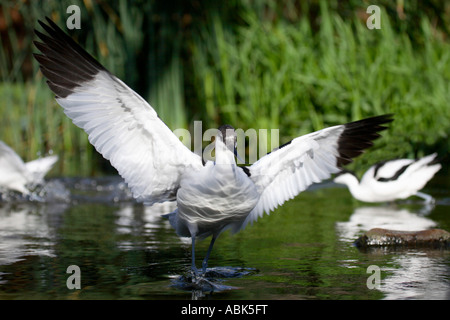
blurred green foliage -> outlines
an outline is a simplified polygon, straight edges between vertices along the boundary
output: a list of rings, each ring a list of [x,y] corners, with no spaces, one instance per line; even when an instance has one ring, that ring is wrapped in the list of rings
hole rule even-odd
[[[204,120],[204,130],[227,122],[241,129],[280,129],[280,144],[302,134],[325,127],[384,113],[395,113],[395,121],[373,148],[354,163],[352,169],[363,170],[376,161],[398,157],[414,157],[436,151],[443,155],[448,154],[450,126],[450,45],[449,41],[450,5],[437,0],[423,1],[353,1],[238,0],[222,2],[212,1],[128,1],[122,0],[8,1],[2,0],[0,8],[1,51],[0,55],[0,138],[14,148],[24,159],[29,160],[52,151],[62,158],[53,174],[66,175],[90,175],[110,172],[111,168],[94,150],[83,132],[70,123],[54,100],[30,53],[38,51],[33,47],[34,28],[41,29],[36,20],[49,16],[64,30],[68,5],[75,4],[81,8],[81,29],[66,31],[111,71],[150,102],[170,128],[189,128],[195,120]],[[381,29],[368,30],[366,8],[373,3],[381,8]]]

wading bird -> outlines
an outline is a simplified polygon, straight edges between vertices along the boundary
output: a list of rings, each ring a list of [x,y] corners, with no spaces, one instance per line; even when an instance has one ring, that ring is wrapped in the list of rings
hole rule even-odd
[[[441,165],[435,162],[436,155],[435,153],[417,160],[407,159],[398,159],[381,162],[369,168],[359,182],[357,177],[352,172],[344,171],[334,178],[334,182],[346,185],[354,198],[364,202],[390,202],[399,199],[405,199],[414,195],[422,198],[428,203],[433,201],[432,196],[419,192],[434,175],[441,169]]]
[[[192,268],[194,275],[199,274],[195,265],[195,240],[213,236],[202,267],[204,273],[212,247],[219,234],[228,228],[236,232],[300,193],[313,183],[327,179],[341,167],[363,152],[379,136],[378,132],[387,128],[382,125],[392,121],[391,116],[384,115],[328,128],[296,138],[263,157],[249,167],[243,168],[236,165],[235,158],[236,135],[233,127],[227,125],[219,127],[215,141],[215,161],[209,161],[204,164],[200,156],[190,151],[170,130],[146,101],[106,69],[67,35],[53,22],[47,18],[47,24],[39,22],[48,35],[35,31],[41,42],[34,42],[42,54],[34,54],[50,88],[56,95],[56,99],[63,108],[66,115],[78,126],[87,132],[90,142],[117,170],[127,183],[136,199],[148,203],[177,201],[177,209],[166,216],[179,236],[192,238]]]
[[[51,169],[58,159],[58,156],[48,156],[24,163],[17,153],[2,141],[0,141],[0,188],[3,189],[17,191],[25,195],[30,195],[30,189],[32,189],[43,182],[45,176]]]

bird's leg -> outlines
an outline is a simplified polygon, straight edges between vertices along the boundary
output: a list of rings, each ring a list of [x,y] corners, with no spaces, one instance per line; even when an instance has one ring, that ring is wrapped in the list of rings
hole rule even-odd
[[[432,203],[434,202],[434,198],[431,196],[421,192],[417,192],[415,195],[425,200],[425,203]]]
[[[217,236],[213,235],[211,241],[206,255],[204,259],[202,265],[204,275],[205,274],[208,263],[209,257],[213,247],[214,243],[216,239],[216,237]]]
[[[193,281],[195,277],[196,279],[198,275],[198,271],[195,264],[195,239],[196,235],[194,233],[192,236],[192,264],[191,268],[194,276],[193,279]]]

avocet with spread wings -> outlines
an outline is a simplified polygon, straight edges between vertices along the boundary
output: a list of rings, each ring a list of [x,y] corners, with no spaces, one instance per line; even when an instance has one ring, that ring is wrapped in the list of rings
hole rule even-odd
[[[192,270],[197,274],[195,263],[195,239],[212,236],[210,247],[203,262],[203,271],[206,270],[208,258],[215,240],[225,230],[239,231],[262,216],[264,212],[269,213],[313,184],[328,178],[370,146],[372,142],[392,119],[385,115],[327,128],[295,139],[263,157],[244,170],[235,163],[236,134],[233,127],[226,125],[219,128],[215,141],[215,161],[209,161],[204,164],[200,156],[190,151],[172,132],[158,116],[154,109],[141,97],[106,69],[67,35],[53,22],[47,18],[48,25],[40,22],[47,35],[35,30],[42,42],[34,42],[42,54],[35,54],[42,72],[48,79],[47,83],[67,116],[88,134],[90,142],[117,170],[127,183],[138,200],[150,203],[176,200],[178,208],[167,216],[179,236],[192,238]]]

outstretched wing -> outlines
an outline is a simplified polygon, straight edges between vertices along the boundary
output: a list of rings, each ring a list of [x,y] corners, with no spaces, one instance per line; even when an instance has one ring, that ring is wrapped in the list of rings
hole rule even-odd
[[[339,172],[341,167],[351,162],[353,158],[361,154],[363,150],[373,145],[372,141],[380,136],[378,132],[387,129],[383,124],[392,122],[391,115],[383,115],[341,125],[331,127],[302,136],[294,139],[277,150],[261,158],[250,167],[250,177],[254,182],[261,195],[258,203],[247,218],[242,227],[262,216],[264,212],[269,213],[286,201],[293,198],[312,184],[330,178],[331,174]]]
[[[42,72],[48,79],[47,84],[56,95],[56,99],[68,117],[88,134],[89,140],[102,155],[111,162],[125,180],[138,200],[152,203],[175,199],[181,176],[185,170],[202,168],[201,158],[189,150],[158,117],[156,112],[147,102],[120,80],[109,72],[96,60],[67,35],[53,22],[47,18],[48,25],[38,21],[48,35],[35,30],[36,34],[44,43],[35,42],[36,47],[43,53],[34,55],[39,63]]]

